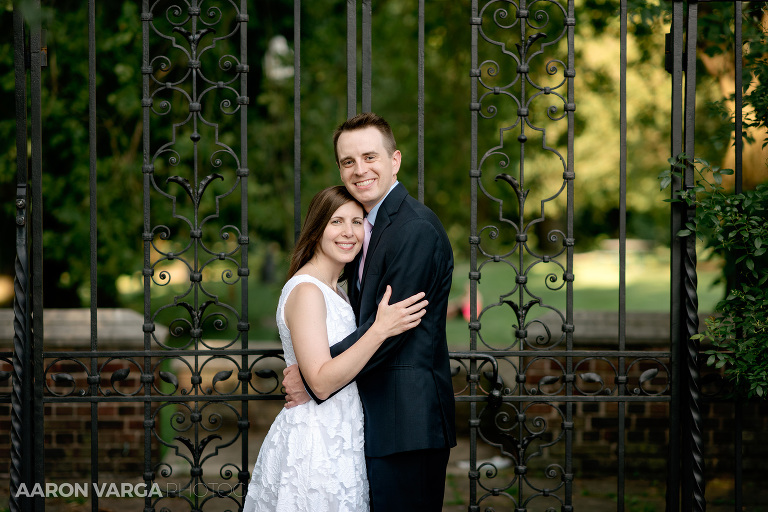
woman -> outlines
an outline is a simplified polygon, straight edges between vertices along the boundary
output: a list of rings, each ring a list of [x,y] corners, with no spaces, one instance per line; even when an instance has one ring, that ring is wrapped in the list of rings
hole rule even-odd
[[[244,505],[244,512],[266,511],[307,512],[339,511],[358,512],[368,510],[368,485],[365,468],[362,408],[355,383],[349,383],[386,339],[418,325],[425,312],[424,292],[417,294],[401,302],[389,305],[391,290],[389,286],[379,305],[376,320],[367,332],[352,348],[331,359],[329,347],[343,339],[356,328],[354,313],[344,292],[338,286],[345,265],[353,260],[363,245],[363,210],[342,185],[323,190],[312,199],[304,226],[291,259],[288,281],[282,291],[276,316],[287,366],[297,362],[307,384],[320,399],[331,397],[320,405],[312,401],[280,412],[263,442],[253,473]]]

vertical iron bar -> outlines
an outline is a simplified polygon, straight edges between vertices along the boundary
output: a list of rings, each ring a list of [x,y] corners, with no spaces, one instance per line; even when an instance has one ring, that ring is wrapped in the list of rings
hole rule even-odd
[[[371,97],[372,85],[372,4],[371,0],[363,0],[362,3],[362,97],[362,112],[370,112],[372,109],[372,101]]]
[[[681,510],[681,465],[682,445],[681,412],[683,403],[687,402],[683,394],[681,356],[685,347],[681,342],[681,308],[682,302],[681,269],[681,247],[676,235],[683,225],[683,212],[678,203],[672,203],[670,222],[670,279],[670,330],[672,381],[671,389],[669,430],[670,434],[667,480],[666,512],[676,512]],[[671,131],[670,152],[673,159],[682,153],[682,65],[683,43],[683,0],[675,0],[672,5],[671,46],[669,50],[671,54]],[[681,184],[679,178],[673,176],[672,189],[672,198],[679,192]],[[689,488],[687,478],[682,477],[683,492]]]
[[[30,227],[32,247],[31,273],[32,285],[32,334],[34,385],[33,398],[33,430],[32,437],[34,445],[32,456],[34,467],[33,483],[43,484],[45,478],[44,463],[44,454],[43,355],[44,334],[43,259],[42,155],[42,111],[41,107],[42,35],[40,11],[40,0],[34,0],[31,4],[35,14],[30,21],[30,47],[31,153],[30,194],[31,198],[30,217]],[[38,512],[44,512],[45,502],[43,496],[35,496],[32,509]]]
[[[519,166],[518,180],[521,187],[525,189],[525,142],[519,138],[520,143]],[[528,82],[527,75],[520,73],[519,88],[520,105],[527,105],[526,93]],[[525,201],[521,199],[518,203],[517,217],[516,222],[519,227],[525,226]],[[526,252],[521,244],[517,251],[517,260],[518,268],[524,268]],[[520,125],[520,137],[525,137],[526,122],[524,118],[518,114],[518,118]],[[519,25],[521,41],[526,41],[526,29],[529,24],[521,22]],[[525,500],[525,487],[522,481],[519,481],[517,491],[520,500]],[[518,290],[518,304],[524,304],[526,299],[524,287],[520,286]],[[529,64],[528,50],[527,45],[525,50],[521,52],[521,63]],[[518,368],[525,368],[525,357],[520,356],[516,359]],[[524,317],[517,315],[518,327],[523,328]],[[518,350],[524,350],[525,346],[522,337],[519,341]],[[523,386],[518,386],[518,395],[526,395]],[[526,0],[520,2],[520,9],[527,10]],[[523,431],[523,425],[520,425],[518,433],[519,438],[525,435]],[[569,473],[566,468],[565,473]]]
[[[347,102],[347,117],[350,118],[356,115],[357,111],[357,100],[356,96],[357,82],[357,63],[356,59],[357,51],[357,25],[356,16],[357,0],[347,0]]]
[[[525,118],[518,113],[517,120],[520,125],[520,134],[518,138],[520,150],[518,158],[518,181],[522,189],[526,189],[525,176],[526,153],[525,136],[526,125]],[[518,71],[519,79],[519,89],[518,93],[520,105],[529,105],[526,93],[529,89],[528,76]],[[563,478],[567,486],[570,476],[567,460],[569,452],[568,437],[568,421],[566,417],[563,428],[565,440],[565,456],[566,460]],[[515,222],[519,227],[521,233],[525,222],[525,201],[522,197],[518,202]],[[525,269],[525,262],[526,252],[521,243],[516,251],[518,269]],[[527,490],[521,478],[517,486],[518,499],[523,503],[526,499]],[[527,40],[526,32],[529,25],[522,20],[519,24],[519,36],[521,43]],[[521,63],[527,66],[530,62],[528,53],[529,49],[528,45],[522,44],[523,49],[520,53]],[[517,303],[521,305],[526,303],[526,293],[523,286],[519,286],[517,290]],[[525,357],[521,355],[516,360],[518,370],[525,367]],[[526,392],[522,383],[517,386],[517,395],[525,396]],[[522,352],[525,348],[524,338],[519,338],[517,349]],[[519,439],[523,439],[525,435],[522,423],[518,429],[517,435]],[[519,329],[523,329],[524,317],[516,314]],[[528,10],[527,0],[521,0],[519,9]],[[566,404],[566,416],[569,408]],[[569,391],[566,386],[566,395]],[[483,85],[486,89],[489,86]],[[568,360],[566,356],[566,366]]]
[[[566,325],[562,327],[565,331],[567,356],[566,361],[566,375],[573,375],[573,337],[574,327],[573,304],[573,288],[574,224],[574,202],[575,198],[574,181],[575,176],[574,155],[575,109],[575,48],[574,44],[575,34],[575,0],[568,0],[568,15],[566,20],[568,47],[568,69],[566,74],[568,78],[567,92],[568,98],[567,110],[568,136],[566,179],[567,215],[566,259],[567,276],[566,289]],[[568,427],[565,431],[565,443],[564,508],[572,509],[573,485],[573,428],[574,424],[573,417],[574,403],[569,401],[566,405],[566,417],[565,422]],[[572,379],[566,383],[566,396],[572,396],[574,391],[574,384]]]
[[[734,423],[734,462],[735,466],[734,479],[734,512],[743,512],[743,491],[742,487],[743,483],[743,470],[742,466],[743,458],[743,402],[738,399],[735,400]]]
[[[149,0],[142,0],[142,78],[143,168],[142,184],[143,194],[143,232],[142,236],[144,249],[143,274],[144,296],[144,317],[143,321],[144,343],[144,372],[147,376],[152,374],[150,351],[151,347],[153,325],[151,319],[151,284],[154,271],[151,266],[151,248],[152,236],[150,220],[150,190],[153,165],[150,161],[150,110],[151,106],[150,89],[150,76],[153,70],[149,57],[149,43],[150,23],[152,16],[149,7]],[[147,489],[151,488],[154,477],[154,472],[152,468],[151,451],[152,428],[159,428],[152,414],[151,402],[152,386],[148,384],[144,386],[144,468],[143,479]],[[152,497],[147,493],[144,504],[145,510],[152,510]]]
[[[705,485],[703,471],[704,467],[701,404],[702,399],[699,386],[699,342],[690,338],[698,333],[698,316],[696,235],[691,233],[682,240],[685,245],[683,257],[684,283],[685,296],[684,301],[685,326],[684,339],[687,346],[688,382],[688,404],[692,490],[693,508],[685,510],[705,511],[706,506],[704,491]],[[695,180],[693,163],[695,156],[695,127],[696,81],[698,1],[688,1],[686,39],[685,100],[684,141],[687,158],[683,187],[687,190],[693,189]],[[686,223],[695,222],[695,207],[686,209],[685,215]]]
[[[519,172],[518,179],[521,188],[526,189],[525,176],[526,152],[526,146],[525,139],[518,138],[520,146],[520,152],[518,158],[518,166]],[[519,88],[519,97],[520,105],[527,105],[526,93],[528,89],[528,75],[520,73]],[[516,214],[516,222],[520,227],[525,226],[525,208],[526,204],[524,200],[518,200],[518,208]],[[520,269],[525,268],[525,262],[526,252],[521,245],[517,251],[517,264]],[[526,292],[524,286],[519,286],[517,292],[517,300],[518,304],[525,304],[526,300]],[[525,131],[526,127],[525,118],[518,115],[518,121],[520,125],[520,137],[526,137]],[[526,41],[526,35],[527,23],[519,23],[520,35],[520,41]],[[521,52],[522,63],[529,65],[528,48]],[[523,368],[525,359],[523,356],[519,356],[517,363],[519,368]],[[519,4],[521,9],[527,10],[527,2],[524,0]],[[524,350],[524,341],[521,337],[519,341],[519,350]],[[520,324],[525,320],[519,315],[517,319],[520,328],[523,328]],[[524,395],[525,393],[522,387],[518,387],[518,394]],[[522,493],[522,482],[520,482],[520,499],[525,499]]]
[[[627,131],[626,88],[627,58],[627,0],[621,0],[620,14],[620,186],[619,249],[619,293],[618,330],[619,350],[622,354],[626,348],[626,217],[627,213],[626,204],[627,182]],[[622,401],[618,403],[617,490],[617,512],[623,512],[625,508],[625,449],[626,439],[625,426],[626,402]],[[626,396],[626,379],[625,358],[621,355],[618,359],[617,369],[620,373],[618,395]]]
[[[424,143],[424,101],[425,83],[424,79],[425,41],[425,0],[419,0],[418,9],[418,61],[417,65],[418,69],[417,114],[417,150],[418,166],[417,170],[418,186],[418,200],[424,204],[424,154],[425,150]]]
[[[479,238],[477,230],[477,194],[479,177],[478,160],[478,114],[479,106],[476,105],[478,92],[478,82],[480,75],[478,64],[478,35],[480,19],[478,21],[478,0],[471,0],[471,31],[470,108],[470,212],[470,315],[470,352],[477,351],[477,330],[479,326],[477,319],[477,282],[479,278],[477,270],[477,259]],[[470,450],[469,459],[469,512],[480,512],[477,503],[477,485],[479,474],[476,467],[477,461],[476,445],[479,420],[477,416],[477,404],[473,399],[470,403],[469,436]],[[470,398],[474,398],[477,392],[475,380],[470,380],[469,385]],[[469,374],[474,375],[477,371],[477,364],[475,360],[469,360]]]
[[[743,77],[742,73],[743,43],[742,23],[743,23],[742,3],[738,0],[734,5],[734,51],[735,89],[734,93],[735,99],[734,129],[735,157],[735,181],[734,190],[736,194],[742,193],[742,160],[743,154],[742,119],[743,97]],[[742,455],[743,427],[743,406],[741,401],[737,400],[735,404],[734,453],[735,470],[734,475],[734,511],[742,512],[743,494]],[[737,277],[740,272],[736,272]]]
[[[97,215],[97,147],[96,104],[96,81],[95,0],[88,0],[88,71],[89,117],[89,180],[90,254],[90,348],[93,355],[90,359],[90,376],[98,376],[98,363],[96,355],[97,343]],[[98,481],[99,470],[98,403],[93,400],[90,404],[91,426],[90,431],[91,443],[90,451],[91,459],[91,485],[94,489]],[[99,512],[98,495],[94,492],[91,498],[91,507],[94,512]],[[90,385],[90,396],[95,397],[98,393],[98,381],[94,378]]]
[[[240,167],[247,172],[241,172],[241,215],[240,224],[241,236],[245,236],[249,233],[248,216],[248,141],[247,137],[248,129],[247,107],[248,85],[247,80],[248,76],[247,31],[248,23],[247,0],[240,0],[240,70],[240,95],[247,100],[240,103]],[[249,384],[251,376],[248,363],[249,329],[248,285],[249,273],[249,264],[248,243],[243,243],[241,247],[241,253],[240,274],[242,274],[241,288],[241,320],[238,326],[241,336],[241,347],[243,351],[240,370],[238,377],[242,385],[242,395],[249,396]],[[249,401],[245,398],[242,402],[241,416],[238,422],[238,427],[242,439],[241,446],[241,466],[238,475],[238,484],[241,488],[239,493],[235,492],[244,498],[250,480],[248,471],[250,462],[249,445]],[[298,46],[294,52],[298,53]],[[294,76],[298,75],[295,70]]]
[[[301,49],[300,45],[301,35],[301,0],[294,0],[294,30],[293,34],[294,44],[294,243],[298,240],[301,228],[301,80],[300,76],[301,64]]]
[[[200,282],[192,287],[193,303],[192,307],[194,312],[193,328],[198,329],[202,332],[202,323],[200,289]],[[192,176],[192,183],[199,183],[201,167],[199,159],[200,141],[198,140],[192,143],[192,160],[191,164]],[[200,359],[201,335],[192,335],[194,351],[193,360],[193,367],[194,375],[201,375]],[[200,258],[200,238],[192,240],[192,267],[194,271],[202,273]],[[190,470],[192,489],[196,489],[201,482],[200,474],[193,470],[200,465],[200,451],[193,456]],[[192,68],[191,75],[191,97],[193,102],[199,102],[200,98],[198,94],[198,82],[200,78],[198,70]],[[195,229],[203,230],[200,221],[200,202],[195,202],[192,208],[193,215],[192,224]],[[200,431],[199,422],[194,422],[193,428],[194,434],[192,441],[194,446],[200,446]],[[192,510],[200,509],[201,496],[193,492]],[[190,15],[191,27],[191,33],[197,33],[199,17]],[[199,115],[191,115],[193,133],[198,133]],[[191,47],[190,58],[198,59],[197,47]],[[199,414],[199,402],[196,398],[194,402],[194,414]],[[201,382],[196,386],[198,394],[203,394]],[[192,0],[189,7],[197,7],[198,0]],[[240,245],[241,251],[244,246]]]
[[[16,142],[17,191],[16,198],[16,249],[14,283],[14,299],[13,384],[11,402],[11,450],[9,507],[11,512],[27,512],[31,511],[29,499],[16,497],[17,491],[22,483],[29,488],[31,480],[30,461],[31,450],[30,399],[31,384],[29,359],[30,333],[29,296],[28,292],[29,276],[28,270],[27,195],[28,166],[27,155],[27,111],[25,41],[24,20],[20,9],[14,4],[13,12],[14,42]]]
[[[738,194],[742,193],[742,156],[743,148],[742,125],[743,90],[742,61],[743,57],[742,10],[743,9],[741,0],[734,2],[735,42],[734,40],[735,59],[735,111],[734,118],[735,124],[734,128],[735,156],[735,193]]]

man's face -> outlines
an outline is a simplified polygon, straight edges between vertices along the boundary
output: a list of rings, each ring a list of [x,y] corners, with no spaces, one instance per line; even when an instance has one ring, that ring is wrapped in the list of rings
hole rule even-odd
[[[384,147],[382,134],[375,127],[367,127],[362,129],[343,132],[339,137],[337,143],[337,155],[339,163],[341,180],[350,193],[369,211],[384,198],[390,188],[395,181],[400,166],[401,154],[397,149],[390,157]]]

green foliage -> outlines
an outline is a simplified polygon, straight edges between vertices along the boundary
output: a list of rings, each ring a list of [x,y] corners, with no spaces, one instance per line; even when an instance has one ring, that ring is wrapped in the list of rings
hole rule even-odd
[[[753,110],[744,124],[749,127],[757,127],[768,128],[768,60],[764,58],[756,59],[753,69],[753,74],[745,88],[752,88],[742,97],[745,103],[752,106]],[[760,41],[763,51],[762,55],[768,55],[768,40],[764,33]],[[768,146],[768,136],[762,142],[763,147]]]
[[[81,304],[80,290],[88,285],[88,125],[86,1],[59,0],[44,4],[43,23],[48,35],[49,66],[43,70],[43,145],[45,256],[45,300],[49,307]],[[141,21],[139,2],[117,1],[97,3],[97,129],[99,305],[121,304],[114,283],[120,274],[133,274],[141,269],[142,194]],[[577,68],[573,141],[576,197],[573,227],[579,250],[586,250],[597,240],[618,235],[619,139],[618,0],[593,0],[576,4],[575,62]],[[468,1],[428,4],[425,17],[424,164],[426,204],[441,217],[459,258],[469,253],[471,138],[470,108],[471,28],[467,23]],[[293,245],[294,145],[293,78],[269,79],[262,62],[271,39],[282,35],[293,50],[293,4],[292,0],[248,1],[248,164],[248,216],[252,269],[270,245],[284,255]],[[667,240],[668,221],[655,195],[652,169],[668,154],[669,122],[668,77],[662,65],[665,2],[636,1],[632,4],[628,64],[628,178],[628,237]],[[340,182],[332,153],[331,132],[347,114],[345,2],[301,2],[301,200],[304,207],[320,188]],[[415,196],[417,189],[418,12],[411,0],[382,0],[373,6],[372,109],[386,117],[392,125],[404,158],[399,178]],[[545,145],[566,156],[568,137],[565,122],[545,124],[547,139],[530,130],[525,157],[526,188],[531,189],[525,214],[532,246],[565,225],[565,199],[541,203],[562,186],[562,166]],[[11,115],[0,117],[0,207],[6,220],[14,217],[15,171],[15,121]],[[0,102],[14,105],[11,2],[5,2],[0,19]],[[492,178],[499,172],[519,174],[519,145],[508,131],[505,146],[512,164],[503,169],[499,162],[485,162],[483,186],[504,199],[507,217],[516,218],[517,196]],[[500,128],[517,121],[515,101],[497,104],[508,112],[479,123],[478,156],[499,143]],[[480,40],[481,59],[498,59],[500,87],[516,68],[509,56]],[[478,227],[499,223],[499,207],[492,201],[478,202]],[[717,159],[726,148],[708,143],[712,129],[701,135],[706,158]],[[13,250],[0,251],[0,274],[13,273]],[[222,217],[239,217],[239,204],[222,204]],[[0,223],[0,239],[12,240],[14,222]],[[168,136],[154,127],[150,135],[152,148]],[[547,112],[541,97],[533,109],[542,120]],[[712,83],[703,83],[699,98],[712,96]],[[222,138],[236,138],[235,130],[221,128]],[[546,203],[545,222],[532,222]],[[541,65],[535,72],[545,79],[553,79]],[[510,48],[520,31],[509,30]],[[552,54],[564,59],[559,47]],[[153,202],[153,216],[161,216]]]
[[[768,397],[768,289],[765,285],[768,279],[768,184],[759,184],[755,190],[737,194],[727,193],[722,184],[724,175],[733,174],[731,170],[713,167],[699,158],[691,162],[684,154],[670,161],[672,167],[660,174],[662,190],[670,185],[674,177],[681,178],[687,166],[692,165],[698,177],[693,187],[679,192],[670,202],[680,202],[696,210],[694,220],[677,234],[682,237],[696,235],[712,250],[712,254],[725,260],[724,277],[729,285],[726,297],[716,305],[717,316],[706,319],[706,329],[691,338],[697,340],[710,340],[714,348],[706,350],[708,365],[724,369],[725,376],[733,382],[737,391],[748,397]]]
[[[747,18],[750,22],[749,26],[751,31],[748,35],[747,56],[747,63],[744,75],[744,101],[753,107],[754,111],[752,118],[748,120],[748,126],[768,128],[768,29],[763,22],[768,12],[768,4],[757,5],[753,4],[748,6]],[[763,146],[768,145],[768,137],[763,142]]]
[[[85,4],[71,0],[57,2],[57,12],[45,8],[42,12],[42,22],[47,30],[48,64],[42,73],[43,208],[45,274],[44,291],[46,305],[75,305],[80,303],[79,289],[88,282],[89,199],[88,184],[89,169],[88,112],[88,52]],[[137,151],[140,140],[140,95],[133,85],[140,79],[141,27],[139,8],[132,2],[108,2],[97,8],[97,25],[115,27],[110,33],[103,33],[96,53],[101,72],[97,80],[98,183],[98,216],[110,222],[100,222],[98,244],[100,302],[106,306],[115,305],[114,275],[131,266],[140,242],[126,245],[126,235],[136,240],[141,231],[141,216],[115,214],[115,212],[141,211],[141,182],[129,177],[141,164],[137,160]],[[0,187],[5,197],[10,196],[16,180],[15,117],[9,115],[0,120],[0,134],[4,135],[0,153]],[[7,36],[0,45],[0,57],[4,65],[0,70],[0,100],[5,105],[14,105],[14,79],[11,11],[0,14],[0,30]],[[12,267],[14,251],[3,251],[0,261],[2,272]],[[4,217],[12,218],[14,204],[6,201],[3,207]],[[5,222],[4,239],[10,240],[6,230],[14,224]]]
[[[756,2],[745,5],[742,22],[742,37],[744,42],[742,75],[743,103],[748,113],[744,116],[742,136],[748,144],[754,142],[748,134],[746,128],[768,128],[768,52],[768,29],[763,22],[768,5]],[[708,56],[715,56],[726,54],[730,57],[733,53],[735,39],[734,24],[722,22],[733,17],[733,6],[714,6],[709,10],[701,12],[699,20],[699,37],[701,50]],[[733,112],[729,112],[730,130],[734,131]],[[762,141],[763,148],[768,144],[768,137]],[[732,102],[736,96],[732,94],[728,99]],[[725,98],[717,102],[725,105]]]
[[[88,57],[87,2],[62,0],[43,6],[40,16],[47,35],[48,66],[42,70],[41,101],[43,161],[44,297],[46,307],[71,307],[88,303],[89,274],[89,218]],[[131,1],[99,2],[96,9],[96,141],[98,301],[100,306],[123,305],[115,283],[119,275],[139,272],[142,265],[142,73],[142,32],[140,3]],[[247,165],[254,175],[248,196],[253,207],[249,213],[254,261],[265,251],[261,240],[289,240],[285,227],[292,219],[292,182],[281,188],[273,177],[284,161],[292,161],[292,156],[275,158],[267,143],[280,135],[290,141],[293,134],[285,135],[285,125],[292,129],[291,106],[278,126],[259,103],[265,79],[259,65],[252,65],[253,72],[249,74],[249,96],[255,99],[250,107],[256,121],[249,123],[250,142],[255,149]],[[259,3],[249,22],[248,53],[260,60],[272,36],[292,31],[292,1]],[[13,219],[16,178],[15,117],[10,115],[0,117],[0,208],[5,219]],[[0,14],[0,101],[13,111],[15,93],[12,12],[9,4]],[[156,148],[170,138],[168,127],[154,125],[150,135],[150,147]],[[12,274],[15,250],[0,251],[0,274]],[[0,235],[7,242],[15,237],[15,223],[1,222]],[[227,126],[221,129],[221,141],[231,145],[236,132]],[[223,203],[221,216],[239,218],[239,210]],[[291,208],[278,208],[264,198],[288,199]],[[36,15],[34,7],[21,3],[25,16]],[[31,111],[28,93],[27,115]],[[292,181],[292,168],[286,172]],[[185,144],[180,135],[178,146]]]

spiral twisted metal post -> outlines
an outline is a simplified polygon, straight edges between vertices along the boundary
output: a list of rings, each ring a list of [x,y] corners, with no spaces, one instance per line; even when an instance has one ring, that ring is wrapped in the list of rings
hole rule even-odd
[[[23,196],[17,198],[17,236],[14,285],[14,317],[13,366],[14,374],[12,391],[10,492],[9,504],[11,511],[27,510],[22,505],[16,491],[22,483],[28,484],[23,473],[24,462],[30,460],[29,446],[25,439],[28,435],[29,429],[27,408],[29,404],[24,392],[30,378],[27,369],[29,339],[28,334],[27,290],[28,286],[28,265],[25,222],[24,223],[25,200]]]
[[[694,510],[701,511],[705,510],[706,504],[704,494],[704,468],[702,422],[701,404],[702,398],[699,381],[699,357],[700,343],[690,338],[699,332],[697,284],[695,235],[689,235],[686,240],[686,250],[684,256],[684,281],[685,295],[686,329],[688,344],[687,356],[689,411],[690,453],[692,468],[693,498]],[[689,215],[689,221],[692,221],[692,215]]]
[[[22,483],[29,484],[29,462],[32,458],[30,451],[30,408],[29,391],[32,382],[28,370],[30,338],[29,334],[30,314],[28,310],[29,266],[27,227],[27,131],[26,127],[27,117],[24,20],[20,9],[14,8],[13,13],[14,47],[14,59],[16,87],[16,99],[17,158],[16,233],[16,249],[14,283],[13,360],[13,377],[11,403],[11,441],[10,488],[9,507],[12,512],[29,510],[29,503],[22,503],[16,492]]]
[[[704,444],[702,429],[703,420],[701,411],[702,397],[700,386],[699,357],[700,342],[691,338],[699,332],[697,281],[696,235],[692,232],[683,240],[683,276],[685,327],[685,339],[687,343],[688,414],[689,458],[692,510],[702,512],[706,509],[703,448]],[[685,151],[689,158],[684,172],[683,187],[691,193],[696,185],[693,165],[695,152],[695,114],[698,19],[698,4],[690,1],[687,6],[686,29],[685,82],[685,118],[684,131]],[[686,226],[695,224],[695,207],[688,207],[685,212]]]

